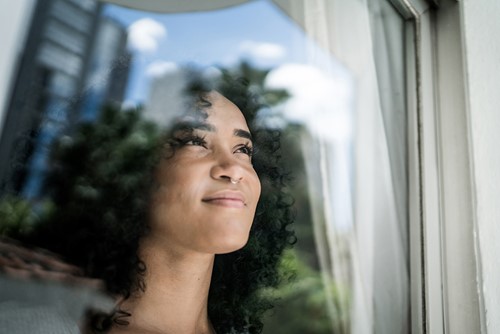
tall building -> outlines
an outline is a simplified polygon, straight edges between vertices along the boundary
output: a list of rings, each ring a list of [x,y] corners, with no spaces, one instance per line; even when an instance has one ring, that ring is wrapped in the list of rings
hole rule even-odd
[[[0,194],[17,193],[30,199],[35,199],[43,193],[44,180],[49,168],[50,149],[55,139],[75,123],[81,120],[93,121],[98,115],[98,111],[104,103],[112,102],[121,103],[125,91],[131,57],[126,50],[126,29],[115,21],[101,16],[102,4],[96,0],[39,0],[36,5],[20,67],[6,115],[0,143],[0,177],[1,183]]]
[[[181,115],[187,102],[184,90],[188,84],[189,72],[184,68],[175,66],[173,65],[166,69],[162,74],[157,76],[152,80],[148,98],[143,113],[146,118],[162,126],[166,126],[172,122],[177,116]]]
[[[2,192],[19,192],[28,197],[36,197],[41,191],[43,176],[47,168],[48,147],[71,119],[74,102],[74,98],[83,87],[82,79],[87,67],[93,38],[98,21],[101,5],[96,0],[39,0],[36,5],[16,82],[6,115],[0,143],[0,160],[4,162],[0,167],[0,175],[2,182]]]
[[[108,104],[114,104],[118,106],[123,102],[127,84],[132,55],[127,49],[127,35],[125,27],[117,21],[108,17],[101,17],[98,26],[94,42],[89,69],[86,74],[84,90],[82,95],[79,119],[85,121],[92,121],[97,118],[103,105]]]

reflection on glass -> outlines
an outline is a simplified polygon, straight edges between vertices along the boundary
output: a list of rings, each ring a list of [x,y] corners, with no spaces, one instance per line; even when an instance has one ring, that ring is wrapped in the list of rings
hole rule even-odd
[[[282,269],[295,271],[294,279],[282,283],[279,289],[261,292],[280,298],[277,307],[266,316],[264,333],[407,333],[409,329],[406,210],[406,185],[405,142],[397,140],[405,137],[404,94],[392,105],[382,96],[383,118],[372,115],[376,107],[359,108],[368,102],[358,100],[356,95],[365,97],[364,79],[357,73],[353,73],[332,56],[318,36],[310,36],[307,24],[292,20],[288,12],[268,1],[257,1],[243,5],[206,12],[160,14],[140,11],[94,1],[47,0],[39,2],[34,13],[22,61],[2,126],[0,157],[5,162],[0,168],[4,201],[0,209],[4,216],[14,217],[20,209],[19,222],[31,221],[29,216],[41,211],[49,198],[46,178],[52,167],[51,148],[61,135],[71,136],[78,123],[97,121],[104,107],[112,105],[116,108],[139,108],[144,116],[158,124],[168,125],[186,103],[180,96],[191,68],[202,69],[207,78],[217,78],[226,70],[249,81],[251,90],[261,99],[262,107],[259,112],[265,127],[283,129],[284,158],[295,181],[290,191],[295,199],[297,244],[281,260]],[[370,168],[380,163],[376,172],[366,177],[367,165],[361,165],[370,156]],[[396,320],[386,317],[395,306],[405,315]],[[13,196],[21,197],[28,207],[11,203]],[[380,80],[384,92],[391,91],[390,85]],[[377,185],[374,181],[393,182],[394,186]],[[387,286],[386,281],[399,283],[398,289]],[[385,245],[401,241],[399,248]],[[3,227],[1,232],[7,235],[10,228]],[[395,123],[393,109],[399,110]],[[388,194],[375,194],[380,188]],[[367,147],[363,143],[382,143]],[[393,269],[385,261],[394,261]],[[392,321],[394,326],[380,325]],[[400,249],[402,256],[393,256]]]

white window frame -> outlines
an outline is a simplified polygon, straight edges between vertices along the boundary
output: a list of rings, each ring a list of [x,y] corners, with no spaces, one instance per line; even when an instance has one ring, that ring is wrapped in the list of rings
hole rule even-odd
[[[471,171],[471,153],[469,141],[470,133],[466,107],[466,90],[464,67],[464,50],[461,34],[462,26],[459,3],[453,0],[390,0],[407,21],[407,43],[406,47],[408,92],[409,140],[410,265],[411,271],[412,333],[485,333],[484,309],[480,287],[480,260],[477,256],[477,239],[474,200],[474,186]]]

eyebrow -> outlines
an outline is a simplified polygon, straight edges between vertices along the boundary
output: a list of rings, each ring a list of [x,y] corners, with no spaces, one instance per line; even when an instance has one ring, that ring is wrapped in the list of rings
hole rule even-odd
[[[200,130],[212,132],[215,132],[216,130],[214,126],[210,124],[204,122],[198,121],[185,121],[178,123],[176,126],[176,131],[195,130]]]
[[[247,139],[251,141],[253,141],[253,139],[251,133],[245,130],[241,129],[235,129],[233,133],[235,136]]]
[[[211,132],[216,132],[217,130],[215,126],[211,124],[205,122],[195,121],[186,121],[188,122],[183,122],[179,124],[178,125],[177,130],[199,130]],[[234,129],[233,134],[235,136],[253,141],[253,138],[250,132],[246,130],[240,129]]]

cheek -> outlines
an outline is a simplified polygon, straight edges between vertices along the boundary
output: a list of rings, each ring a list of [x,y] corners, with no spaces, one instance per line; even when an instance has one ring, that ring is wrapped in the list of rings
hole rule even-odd
[[[184,164],[180,163],[174,158],[163,162],[158,168],[155,175],[155,181],[159,187],[164,191],[168,191],[168,196],[173,197],[189,190],[192,183],[197,174],[195,169],[192,164]]]
[[[189,183],[191,178],[186,175],[187,173],[179,171],[176,165],[170,165],[165,162],[157,171],[155,178],[155,189],[152,195],[152,204],[150,208],[156,219],[162,221],[168,218],[176,218],[176,211],[182,211],[184,203],[188,201],[189,196],[191,196]]]
[[[166,237],[170,240],[183,240],[187,236],[192,235],[191,224],[184,224],[185,220],[193,221],[200,220],[194,213],[192,209],[194,205],[195,194],[186,190],[188,187],[182,180],[176,179],[162,184],[153,195],[150,210],[149,224],[153,233]]]

